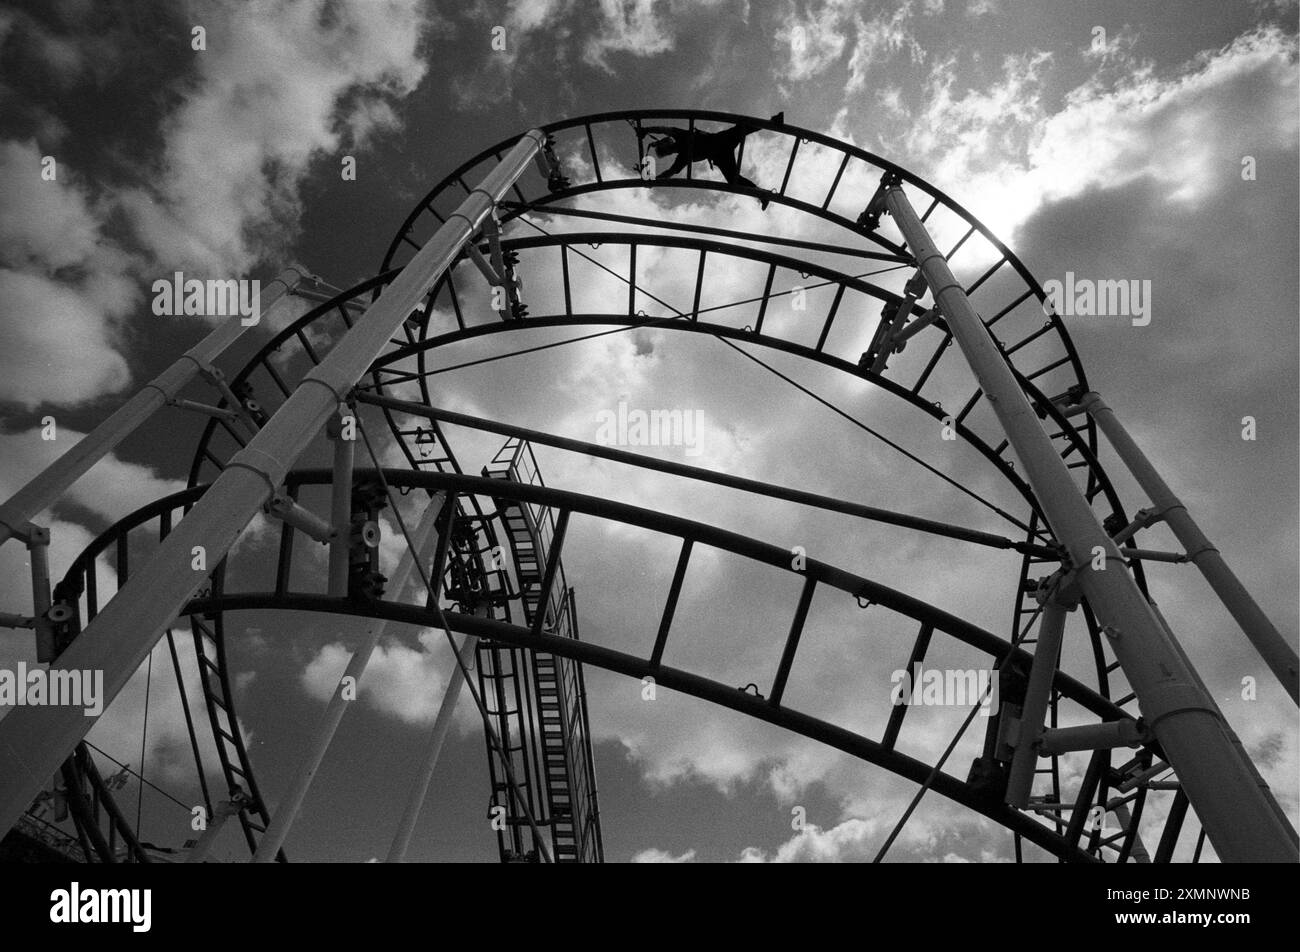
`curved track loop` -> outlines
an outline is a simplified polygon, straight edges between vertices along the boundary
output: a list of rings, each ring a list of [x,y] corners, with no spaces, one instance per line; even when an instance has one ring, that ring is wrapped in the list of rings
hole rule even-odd
[[[425,403],[429,402],[424,359],[437,348],[473,338],[499,334],[526,327],[644,326],[645,318],[624,314],[557,314],[510,322],[489,319],[476,323],[458,320],[458,329],[416,341],[411,327],[408,343],[395,342],[391,351],[376,361],[369,389],[382,393],[385,385],[418,384]],[[945,412],[884,375],[877,375],[826,349],[800,344],[768,334],[687,317],[656,321],[655,326],[756,344],[795,355],[859,377],[908,402],[936,426]],[[277,336],[236,376],[236,384],[246,383],[259,368],[270,368],[275,355],[304,342],[303,338],[325,320],[344,327],[347,302],[360,300],[391,278],[391,272],[356,287],[312,312]],[[1027,380],[1025,385],[1066,445],[1061,454],[1085,465],[1094,498],[1104,502],[1114,519],[1126,524],[1123,506],[1104,471],[1099,466],[1084,433],[1069,426],[1056,407]],[[435,422],[413,418],[403,423],[398,413],[384,412],[410,466],[418,470],[460,471]],[[1032,627],[1038,616],[1031,585],[1057,568],[1058,562],[1026,555],[1015,587],[1012,631],[1027,645],[1034,643]],[[954,428],[1015,486],[1029,506],[1026,541],[1042,541],[1037,510],[1030,491],[1007,461],[976,432],[959,422]],[[1088,635],[1094,656],[1098,689],[1108,697],[1110,675],[1118,668],[1089,611],[1085,610]],[[584,235],[505,241],[505,249],[525,251],[543,247],[579,248],[594,236]],[[469,313],[458,305],[451,274],[431,291],[429,300],[459,316]],[[868,283],[836,274],[823,266],[803,264],[807,275],[839,280],[860,294],[873,291]],[[768,264],[791,260],[753,249],[712,249],[715,255],[729,254]],[[211,438],[221,425],[212,420],[196,461],[195,479],[202,459],[215,463]],[[1053,797],[1061,799],[1059,757],[1049,758]],[[667,239],[675,247],[706,251],[695,239]],[[421,363],[417,374],[400,369],[413,358]],[[601,234],[605,243],[631,242],[631,238]],[[316,348],[302,348],[310,364],[319,359]],[[1059,697],[1052,696],[1049,717],[1055,722]],[[1140,563],[1133,567],[1140,584],[1146,586]],[[485,541],[483,551],[490,550],[495,541]]]

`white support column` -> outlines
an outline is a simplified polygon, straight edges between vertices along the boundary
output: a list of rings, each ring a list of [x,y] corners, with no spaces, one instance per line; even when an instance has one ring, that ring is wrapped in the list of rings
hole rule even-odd
[[[1053,680],[1058,666],[1068,608],[1059,597],[1059,593],[1053,592],[1045,603],[1039,626],[1036,644],[1010,768],[1005,803],[1021,809],[1027,808],[1038,761],[1046,715],[1049,706]]]
[[[247,802],[242,799],[238,801],[231,800],[220,801],[215,807],[213,816],[209,818],[207,827],[185,858],[186,863],[204,863],[213,846],[230,818],[237,815]]]
[[[19,533],[24,524],[59,499],[61,495],[100,459],[109,453],[156,411],[178,395],[184,387],[253,325],[244,325],[242,317],[236,316],[218,327],[166,370],[127,401],[74,446],[53,462],[0,507],[0,544]],[[308,275],[298,268],[291,267],[284,270],[260,296],[262,317]]]
[[[293,393],[246,447],[237,453],[193,508],[59,659],[57,669],[102,671],[106,708],[146,657],[164,629],[191,598],[295,462],[429,290],[452,263],[500,199],[531,162],[545,138],[534,129],[524,135],[428,241],[318,366],[309,371]],[[0,830],[9,830],[67,755],[96,722],[76,707],[22,706],[0,722]],[[201,553],[207,569],[192,568]]]
[[[452,671],[431,734],[425,757],[413,782],[410,795],[386,859],[388,863],[402,863],[420,813],[464,684],[465,678],[461,666],[453,662]],[[457,650],[466,670],[472,670],[478,637],[466,634]]]
[[[47,615],[51,607],[51,589],[49,577],[48,552],[50,537],[50,531],[43,527],[29,526],[26,531],[26,543],[29,554],[32,589],[33,615],[37,660],[42,663],[52,661],[55,657],[55,649],[53,627]]]
[[[1094,391],[1083,395],[1079,403],[1096,422],[1121,460],[1128,468],[1154,505],[1157,516],[1164,520],[1186,551],[1188,560],[1195,564],[1272,672],[1280,681],[1293,702],[1300,703],[1300,665],[1295,648],[1287,642],[1260,608],[1192,517],[1182,502],[1163,479],[1117,418],[1111,408]]]
[[[1295,862],[1300,859],[1289,823],[1281,821],[1269,794],[1261,790],[1235,751],[1221,713],[1184,662],[1123,563],[1120,552],[1072,478],[1005,359],[906,196],[898,178],[889,175],[881,186],[882,200],[907,242],[953,335],[998,418],[1055,535],[1066,548],[1080,588],[1102,624],[1112,648],[1138,698],[1145,719],[1164,749],[1220,857],[1229,862]],[[1091,569],[1095,549],[1106,553],[1105,569]]]
[[[331,518],[333,535],[330,541],[328,591],[331,596],[346,597],[348,589],[351,519],[352,513],[351,502],[357,426],[355,416],[350,420],[351,434],[344,433],[344,426],[349,425],[345,416],[331,418],[329,425],[329,435],[334,444],[331,492],[332,496]]]
[[[281,798],[253,857],[255,863],[273,862],[301,808],[306,795],[350,702],[345,697],[340,684],[331,697],[317,730],[285,795]],[[373,651],[389,625],[387,620],[372,620],[366,624],[367,630],[346,668],[342,678],[352,678],[354,686],[359,684]],[[446,493],[438,493],[431,500],[412,535],[412,540],[422,560],[426,555],[435,522],[446,500]],[[396,596],[408,583],[415,565],[415,555],[410,548],[405,548],[389,583],[389,590]]]
[[[1149,864],[1151,860],[1138,831],[1134,831],[1130,855],[1133,862],[1140,864]],[[1132,826],[1132,815],[1128,808],[1127,804],[1121,803],[1115,806],[1113,811],[1121,825],[1122,829],[1127,833]]]

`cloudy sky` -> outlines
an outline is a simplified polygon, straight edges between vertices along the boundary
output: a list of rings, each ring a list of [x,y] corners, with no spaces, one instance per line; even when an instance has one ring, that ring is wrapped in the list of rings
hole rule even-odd
[[[426,2],[419,0],[149,3],[58,0],[0,8],[0,494],[7,496],[206,332],[202,319],[155,317],[148,288],[169,273],[269,278],[295,259],[340,288],[371,277],[412,204],[464,159],[533,125],[622,109],[697,108],[785,119],[865,148],[925,177],[972,210],[1044,281],[1075,275],[1151,282],[1151,323],[1111,316],[1066,318],[1092,384],[1113,406],[1287,638],[1297,633],[1297,123],[1297,15],[1295,2],[1184,3],[954,0],[900,2]],[[607,859],[733,861],[870,859],[914,792],[914,785],[799,737],[664,690],[646,703],[635,680],[588,671]],[[1010,535],[1015,528],[706,335],[630,332],[435,377],[439,404],[577,438],[597,439],[597,413],[618,406],[698,411],[704,421],[698,454],[665,447],[662,457]],[[1018,563],[1014,557],[539,449],[547,483],[717,524],[878,579],[1006,636]],[[287,844],[296,858],[357,861],[384,855],[450,667],[440,634],[393,627]],[[249,615],[231,628],[240,715],[264,792],[275,803],[356,639],[355,625],[333,619]],[[1294,821],[1299,807],[1296,712],[1192,567],[1152,567],[1152,593]],[[703,554],[684,591],[666,662],[732,684],[769,683],[799,588],[720,553]],[[915,627],[818,597],[786,700],[793,706],[871,735],[886,717],[889,673],[904,662]],[[647,652],[677,552],[665,537],[575,517],[564,562],[587,640]],[[51,527],[54,575],[115,519],[184,484],[199,426],[171,410],[146,426],[37,520]],[[409,858],[493,861],[484,745],[472,706],[462,703]],[[1023,518],[1023,501],[968,449],[943,441],[930,420],[847,375],[748,349]],[[748,198],[659,188],[622,190],[603,201],[605,210],[833,241],[846,236]],[[1007,860],[1010,834],[932,794],[891,853],[893,860]],[[168,663],[153,670],[145,773],[183,803],[199,803]],[[91,738],[138,769],[146,673],[141,671]],[[917,709],[900,747],[931,763],[947,745],[963,712]],[[15,542],[0,549],[0,610],[29,610],[26,554]],[[173,844],[189,836],[181,808],[150,790],[143,802],[145,838]],[[692,271],[668,254],[643,262],[655,295],[689,307]],[[450,348],[438,366],[573,334],[526,331]],[[464,470],[477,473],[500,440],[451,428]],[[772,188],[785,160],[756,137],[745,173]],[[740,272],[716,275],[705,307],[761,292]],[[555,271],[524,257],[525,293],[541,303],[555,290]],[[591,275],[578,300],[588,310],[620,310],[625,299]],[[844,351],[871,335],[878,309],[846,320]],[[0,633],[0,662],[30,656],[30,633]],[[950,770],[962,777],[983,736],[978,724],[953,755]],[[1106,457],[1130,513],[1148,502]],[[773,319],[793,336],[807,325],[791,309]],[[1072,617],[1067,652],[1080,659],[1081,623]],[[1173,537],[1157,527],[1143,544],[1173,550]],[[949,642],[945,664],[980,663]],[[1258,678],[1258,699],[1242,700],[1242,677]],[[245,550],[275,548],[255,526]],[[267,338],[260,327],[225,366]],[[240,845],[228,836],[216,855],[237,859]],[[339,175],[343,156],[356,159],[355,182]],[[616,268],[617,251],[591,249],[592,257]],[[1168,804],[1153,800],[1147,823],[1158,823]],[[630,132],[614,155],[635,158]],[[50,415],[59,438],[40,439]]]

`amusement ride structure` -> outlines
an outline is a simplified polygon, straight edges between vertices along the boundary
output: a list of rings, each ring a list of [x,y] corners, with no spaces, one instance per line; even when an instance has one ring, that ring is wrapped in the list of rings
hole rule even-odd
[[[404,859],[460,694],[467,689],[484,728],[494,832],[502,861],[601,862],[604,858],[584,669],[600,668],[683,693],[818,741],[917,784],[916,797],[880,850],[882,858],[923,794],[938,794],[1007,828],[1017,856],[1084,862],[1197,861],[1207,838],[1222,861],[1296,861],[1296,833],[1147,592],[1146,563],[1193,562],[1295,703],[1297,651],[1271,624],[1090,384],[1065,326],[1024,264],[962,206],[906,170],[849,144],[781,122],[686,109],[597,115],[557,122],[494,145],[456,168],[410,211],[373,278],[341,292],[294,268],[262,291],[263,311],[290,294],[312,304],[239,366],[222,371],[215,362],[248,331],[237,316],[219,327],[0,508],[0,541],[30,549],[34,607],[0,621],[34,633],[39,660],[55,671],[102,671],[109,702],[165,638],[178,680],[199,684],[202,703],[181,693],[207,824],[171,853],[144,842],[85,741],[94,720],[77,707],[17,706],[0,723],[0,825],[8,858],[57,854],[91,862],[207,859],[224,826],[237,823],[251,860],[292,860],[284,844],[347,706],[341,689],[329,703],[282,798],[263,796],[237,715],[227,639],[241,612],[329,613],[357,618],[362,634],[346,675],[359,679],[388,622],[424,626],[451,641],[456,661],[388,858]],[[710,336],[771,370],[753,351],[774,350],[862,380],[901,402],[919,425],[951,428],[1014,490],[1020,512],[993,507],[1016,531],[1009,537],[450,411],[431,380],[435,350],[517,331],[592,327],[605,334],[640,327]],[[574,452],[1020,557],[1019,577],[1004,580],[1011,607],[1006,629],[993,632],[883,584],[814,559],[792,566],[789,549],[699,522],[544,484],[533,447]],[[941,665],[947,647],[977,653],[995,674],[999,703],[974,763],[931,762],[899,749],[910,707],[897,703],[878,735],[870,737],[792,708],[784,699],[814,597],[837,593],[908,622],[916,633],[904,666]],[[771,574],[800,576],[778,665],[752,673],[747,691],[663,662],[695,551],[707,545]],[[192,411],[203,424],[186,488],[126,516],[101,535],[59,576],[49,574],[48,532],[31,523],[89,468],[161,407]],[[571,515],[628,525],[672,539],[679,552],[652,642],[631,653],[581,639],[581,602],[561,560]],[[642,129],[665,122],[692,133],[744,126],[737,163],[759,151],[785,171],[769,191],[721,181],[687,161],[681,177],[656,179]],[[812,223],[808,229],[773,236],[612,210],[623,189],[675,190],[703,203],[760,199]],[[621,293],[595,312],[578,305],[575,268],[595,245],[622,253]],[[678,309],[660,298],[643,261],[664,248],[695,262],[693,301]],[[745,298],[753,318],[740,325],[700,302],[716,269],[762,276]],[[462,471],[445,427],[476,428],[506,441],[479,476]],[[798,285],[825,288],[828,306],[806,311],[798,335],[770,307]],[[1149,498],[1125,504],[1098,459],[1101,436]],[[279,535],[273,557],[259,559],[236,539],[260,513]],[[379,520],[397,525],[405,553],[388,578],[380,573]],[[1184,551],[1143,549],[1138,534],[1163,521]],[[1066,616],[1077,611],[1086,629],[1086,651],[1063,652]],[[116,592],[105,598],[102,565],[116,574]]]

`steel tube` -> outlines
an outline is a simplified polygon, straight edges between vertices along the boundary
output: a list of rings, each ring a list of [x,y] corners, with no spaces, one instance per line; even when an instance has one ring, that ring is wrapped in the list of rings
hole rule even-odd
[[[110,452],[155,412],[176,396],[204,368],[211,363],[248,329],[238,315],[215,329],[161,374],[139,391],[75,445],[43,470],[0,507],[0,545],[15,535],[25,523],[59,499],[63,493],[98,461]],[[263,316],[306,276],[300,269],[289,267],[274,279],[263,301],[261,312]]]
[[[1042,732],[1038,750],[1045,756],[1083,750],[1112,749],[1118,747],[1137,747],[1143,742],[1143,732],[1133,720],[1118,720],[1072,727],[1047,729]]]
[[[453,663],[452,671],[432,729],[427,750],[411,789],[409,797],[386,859],[388,863],[402,863],[420,813],[463,687],[465,678],[460,664]],[[478,640],[477,636],[470,634],[463,638],[457,650],[467,669],[472,665]]]
[[[277,491],[265,506],[267,513],[294,527],[316,541],[326,545],[331,541],[333,534],[333,527],[322,518],[299,504],[286,494]]]
[[[47,615],[51,607],[51,590],[49,578],[48,553],[50,534],[48,529],[33,527],[29,532],[27,545],[30,561],[35,643],[38,662],[52,661],[56,656],[53,630]]]
[[[203,553],[205,566],[215,566],[285,475],[437,279],[450,267],[497,201],[527,167],[544,138],[535,129],[524,135],[439,229],[317,367],[310,371],[248,446],[236,454],[198,502],[148,560],[60,658],[57,667],[103,671],[106,708],[122,688],[166,627],[206,580],[208,571],[192,568]],[[95,722],[77,707],[23,706],[0,722],[0,830],[8,830],[54,773],[61,761]]]
[[[905,343],[922,330],[936,322],[941,316],[937,308],[932,308],[921,315],[903,327],[895,334],[891,343],[897,345]]]
[[[300,810],[306,795],[350,702],[339,688],[331,696],[315,734],[312,738],[288,790],[279,802],[253,857],[254,864],[274,862]],[[386,619],[369,622],[366,632],[351,658],[342,677],[352,677],[354,684],[359,684],[375,648],[388,626]],[[445,493],[439,493],[430,502],[412,535],[412,541],[423,556],[437,517],[445,501]],[[399,592],[407,585],[414,567],[416,554],[409,548],[405,548],[390,581],[392,591]]]
[[[1119,457],[1151,500],[1160,518],[1164,520],[1186,551],[1188,560],[1195,564],[1272,672],[1280,681],[1294,703],[1300,703],[1300,665],[1295,648],[1287,642],[1254,600],[1191,516],[1183,503],[1163,479],[1106,403],[1094,391],[1083,395],[1079,403],[1096,422]]]
[[[1183,563],[1190,560],[1184,553],[1167,552],[1142,548],[1124,547],[1120,550],[1126,559],[1134,559],[1148,561],[1157,561],[1169,563]]]
[[[340,597],[347,596],[348,587],[352,504],[352,487],[355,450],[355,439],[344,439],[341,419],[331,420],[331,437],[334,442],[331,519],[333,534],[329,544],[329,562],[328,593]]]
[[[1028,804],[1040,752],[1041,740],[1063,638],[1067,609],[1054,595],[1045,605],[1040,625],[1011,765],[1005,802],[1023,810]]]
[[[1300,859],[1289,824],[1281,821],[1269,794],[1261,789],[1236,754],[1221,713],[1208,693],[1201,689],[1123,564],[1121,554],[1072,478],[998,347],[911,205],[896,178],[883,186],[885,204],[906,240],[958,345],[992,406],[1055,535],[1064,544],[1078,572],[1079,586],[1102,624],[1110,644],[1140,702],[1143,714],[1174,768],[1221,859],[1231,862],[1295,862]],[[1106,552],[1109,568],[1095,571],[1090,567],[1095,546]]]
[[[1241,740],[1231,725],[1225,723],[1225,730],[1237,753],[1239,759],[1250,773],[1258,787],[1265,791],[1269,803],[1273,805],[1281,823],[1286,827],[1294,844],[1300,849],[1300,839],[1282,807],[1272,795],[1267,783],[1259,772]],[[1197,678],[1197,682],[1203,691],[1208,693],[1208,689],[1196,671],[1180,642],[1173,638],[1171,628],[1157,604],[1150,602],[1153,612],[1170,638],[1173,646],[1188,667]]]
[[[204,863],[212,848],[228,820],[239,813],[240,809],[235,802],[227,800],[219,803],[214,810],[213,816],[208,819],[208,825],[194,846],[186,856],[185,863]]]
[[[1151,860],[1149,855],[1138,832],[1134,830],[1131,851],[1131,856],[1134,862],[1140,864],[1149,864]],[[1118,804],[1113,811],[1126,833],[1133,824],[1133,817],[1126,804]]]

